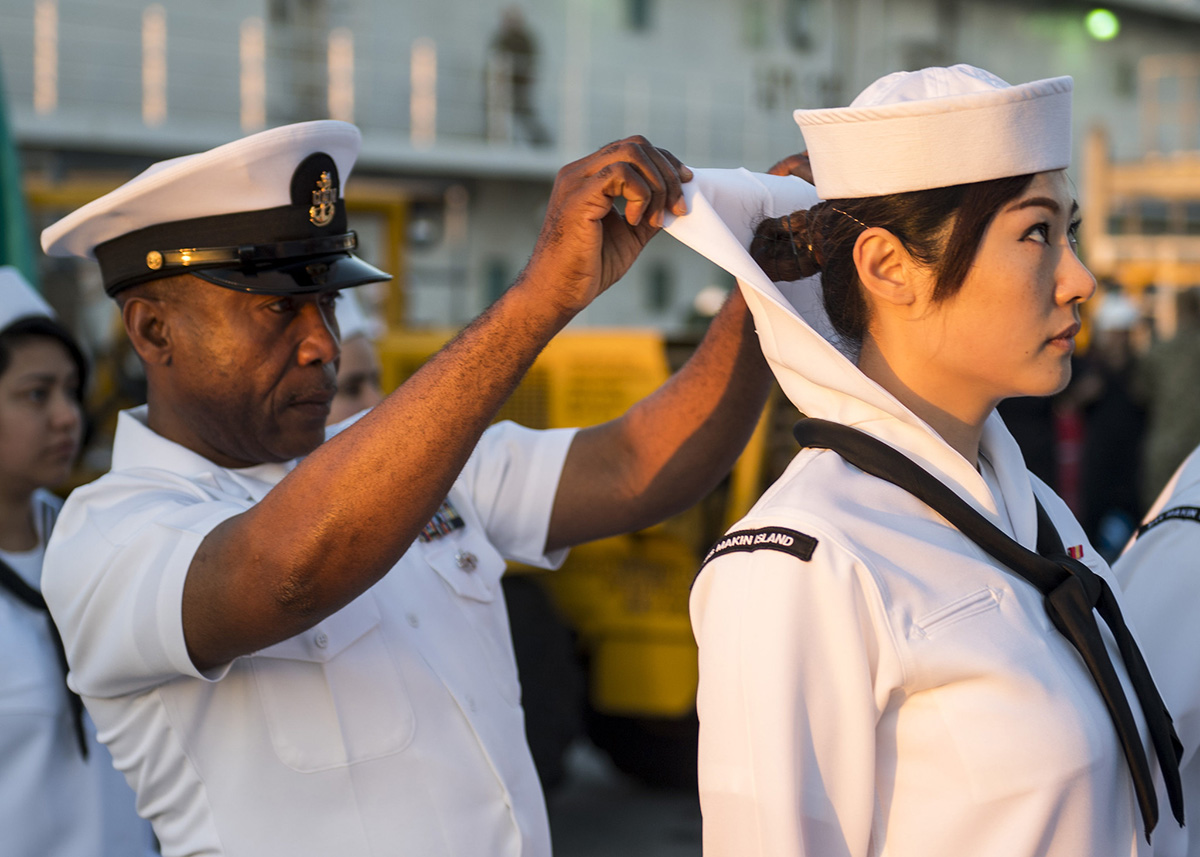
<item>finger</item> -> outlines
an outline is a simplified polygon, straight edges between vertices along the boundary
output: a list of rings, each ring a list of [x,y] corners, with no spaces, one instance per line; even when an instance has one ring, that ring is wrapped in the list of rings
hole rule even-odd
[[[640,176],[649,192],[647,197],[631,197],[626,193],[625,219],[632,226],[637,226],[644,221],[656,228],[661,224],[663,206],[666,201],[672,178],[678,188],[678,178],[674,167],[642,136],[638,135],[620,141],[617,145],[617,151],[621,162]],[[632,184],[629,189],[636,194],[642,189]]]
[[[660,165],[660,171],[667,180],[665,208],[677,215],[687,214],[687,205],[683,195],[682,184],[691,180],[694,176],[693,172],[669,151],[665,149],[655,147],[650,150]]]
[[[789,156],[779,161],[771,167],[768,173],[772,175],[783,176],[792,175],[803,179],[811,184],[814,182],[810,160],[806,151]]]
[[[624,219],[633,227],[639,224],[648,208],[652,206],[656,191],[648,181],[646,174],[628,161],[618,161],[605,166],[595,173],[595,178],[599,180],[602,192],[611,199],[622,197],[626,200]],[[658,191],[660,198],[662,194]]]
[[[656,229],[662,226],[666,210],[680,199],[682,195],[681,183],[676,167],[662,155],[658,149],[648,144],[639,148],[639,152],[646,160],[636,160],[631,162],[632,166],[642,172],[647,182],[653,189],[653,195],[641,215],[641,219]]]
[[[683,199],[682,182],[692,179],[692,172],[668,151],[655,148],[644,136],[636,135],[607,145],[588,159],[594,166],[615,160],[628,163],[642,175],[648,187],[652,189],[651,197],[641,205],[626,205],[626,220],[633,226],[645,221],[655,228],[661,228],[667,209],[679,214],[686,213],[686,204]]]

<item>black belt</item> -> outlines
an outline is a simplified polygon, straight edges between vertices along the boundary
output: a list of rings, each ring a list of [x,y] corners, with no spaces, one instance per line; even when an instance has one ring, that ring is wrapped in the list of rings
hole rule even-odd
[[[1116,598],[1106,581],[1078,560],[1067,555],[1055,527],[1038,501],[1038,553],[1030,551],[997,528],[938,479],[897,450],[871,436],[841,424],[815,419],[802,419],[792,430],[801,446],[828,449],[865,472],[895,484],[930,506],[992,557],[1043,593],[1045,609],[1055,627],[1078,651],[1093,678],[1109,712],[1129,768],[1144,823],[1147,842],[1158,820],[1158,805],[1148,760],[1131,710],[1099,628],[1094,607],[1111,630],[1141,706],[1162,771],[1174,817],[1183,826],[1184,812],[1179,767],[1182,747],[1149,670],[1122,617]]]

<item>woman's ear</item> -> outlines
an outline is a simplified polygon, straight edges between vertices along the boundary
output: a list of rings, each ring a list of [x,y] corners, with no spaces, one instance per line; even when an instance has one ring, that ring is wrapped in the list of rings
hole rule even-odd
[[[171,365],[172,349],[171,331],[168,322],[168,308],[165,302],[153,297],[131,294],[123,303],[121,308],[124,325],[135,351],[146,366],[167,366]]]
[[[917,275],[919,268],[900,240],[888,230],[878,227],[872,227],[863,231],[857,238],[854,250],[854,260],[860,280],[865,290],[869,303],[885,308],[890,307],[897,309],[913,306],[917,301],[920,291]]]

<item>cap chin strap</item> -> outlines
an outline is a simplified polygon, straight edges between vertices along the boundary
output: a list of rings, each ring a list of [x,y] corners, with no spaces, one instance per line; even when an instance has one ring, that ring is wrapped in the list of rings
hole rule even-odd
[[[313,256],[350,251],[357,247],[357,236],[353,230],[342,234],[267,244],[248,245],[202,248],[185,248],[169,250],[149,250],[146,255],[146,267],[152,271],[176,268],[221,267],[236,265],[248,270],[263,264],[270,264]]]

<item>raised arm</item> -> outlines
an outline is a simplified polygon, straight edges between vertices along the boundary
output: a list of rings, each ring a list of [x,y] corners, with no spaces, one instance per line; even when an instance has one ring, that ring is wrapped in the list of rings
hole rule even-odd
[[[487,425],[543,347],[577,313],[624,274],[647,241],[659,230],[665,210],[683,211],[680,183],[691,175],[677,160],[638,137],[615,143],[562,169],[557,177],[542,231],[528,265],[507,293],[366,417],[313,452],[258,505],[219,524],[204,540],[191,562],[184,588],[182,618],[189,653],[197,668],[208,669],[301,632],[348,603],[383,576],[405,551],[440,504]],[[627,201],[623,218],[612,207],[618,197]]]
[[[739,291],[735,291],[713,322],[699,349],[680,372],[666,384],[619,419],[580,432],[572,444],[559,485],[547,540],[548,550],[649,526],[697,502],[729,471],[753,431],[771,384],[771,374],[760,352],[750,313]],[[797,153],[778,161],[768,172],[774,175],[793,175],[813,181],[807,153]]]

